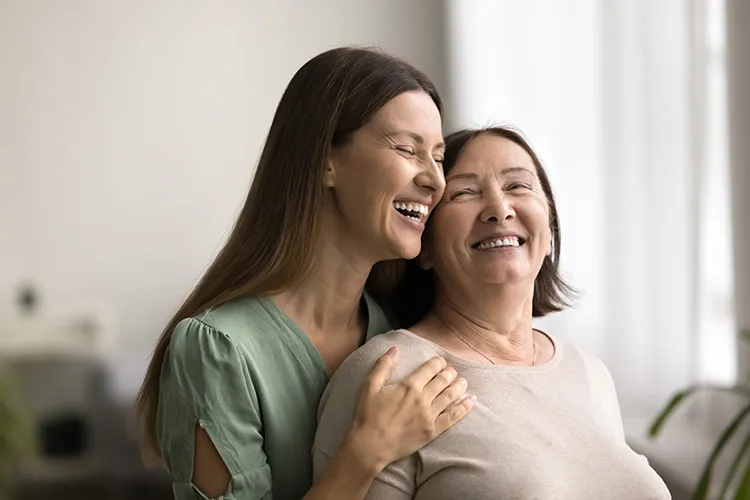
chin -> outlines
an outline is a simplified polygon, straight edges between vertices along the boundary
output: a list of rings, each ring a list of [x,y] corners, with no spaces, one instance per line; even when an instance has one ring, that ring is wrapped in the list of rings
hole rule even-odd
[[[523,282],[528,280],[528,275],[509,270],[487,270],[484,272],[479,272],[476,276],[477,280],[486,284],[493,285],[508,285]]]
[[[397,241],[392,243],[391,247],[392,251],[391,250],[392,255],[386,260],[397,259],[403,259],[410,260],[418,257],[421,251],[421,240],[417,239],[416,241]]]

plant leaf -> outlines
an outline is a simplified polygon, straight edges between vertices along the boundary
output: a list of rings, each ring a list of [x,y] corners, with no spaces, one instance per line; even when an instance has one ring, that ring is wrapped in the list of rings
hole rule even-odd
[[[692,500],[707,500],[712,477],[712,470],[708,469],[710,470],[704,471],[698,486],[692,496]]]
[[[688,387],[676,393],[659,413],[652,423],[648,431],[648,436],[653,439],[657,437],[668,420],[685,400],[694,393],[698,391],[708,391],[729,392],[750,398],[750,387],[743,385],[726,386],[726,387],[721,386],[701,385],[697,384]]]
[[[721,452],[747,416],[750,415],[750,404],[748,404],[734,418],[723,431],[711,454],[709,459],[704,467],[698,486],[693,496],[693,500],[706,500],[710,486],[713,467]]]
[[[735,495],[735,500],[750,500],[750,463],[745,469],[742,479]]]
[[[719,496],[720,499],[726,498],[728,492],[732,482],[737,473],[745,455],[750,448],[750,432],[743,443],[734,460],[725,478],[724,484],[722,488],[721,493]],[[746,476],[749,480],[748,471],[750,471],[750,465],[743,475],[743,481],[744,483]],[[750,486],[749,482],[748,486]]]
[[[648,433],[649,437],[653,438],[657,437],[666,422],[669,418],[684,401],[688,397],[701,388],[699,387],[701,386],[695,385],[682,390],[675,394],[657,416],[650,427]]]

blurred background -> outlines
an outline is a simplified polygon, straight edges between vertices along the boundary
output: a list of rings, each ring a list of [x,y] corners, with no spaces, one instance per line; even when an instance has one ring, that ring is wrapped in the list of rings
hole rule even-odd
[[[678,498],[693,487],[716,437],[738,403],[718,396],[699,397],[679,414],[658,441],[645,439],[646,425],[675,390],[693,382],[731,384],[744,379],[750,356],[739,344],[738,330],[750,327],[750,54],[750,2],[735,0],[339,0],[234,1],[136,0],[0,0],[0,368],[0,461],[8,472],[0,474],[20,498],[57,499],[172,498],[164,472],[141,466],[130,409],[159,332],[221,246],[246,195],[277,102],[294,71],[315,54],[338,45],[374,45],[407,59],[434,79],[447,104],[445,130],[496,123],[514,124],[526,133],[548,168],[561,212],[563,269],[582,295],[577,307],[539,322],[551,333],[600,355],[614,376],[631,445],[648,456]],[[16,450],[33,449],[22,461]]]

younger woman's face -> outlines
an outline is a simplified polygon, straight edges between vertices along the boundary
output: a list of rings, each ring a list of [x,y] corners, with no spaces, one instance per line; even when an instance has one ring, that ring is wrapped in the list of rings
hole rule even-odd
[[[421,238],[427,217],[442,196],[445,184],[442,169],[444,150],[441,116],[431,97],[423,91],[410,91],[397,96],[383,106],[366,125],[353,133],[346,144],[334,149],[328,164],[325,181],[330,190],[336,229],[351,250],[370,257],[373,262],[401,258],[412,259],[421,251]]]

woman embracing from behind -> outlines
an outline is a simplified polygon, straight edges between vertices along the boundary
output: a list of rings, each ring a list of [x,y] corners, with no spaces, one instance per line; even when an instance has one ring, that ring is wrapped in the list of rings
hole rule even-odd
[[[330,376],[347,356],[367,340],[395,326],[375,300],[363,291],[372,266],[380,261],[415,257],[420,251],[424,221],[443,193],[442,103],[436,89],[425,75],[399,59],[371,50],[340,48],[315,56],[294,75],[278,106],[245,205],[224,248],[161,335],[136,404],[147,449],[163,460],[170,473],[176,500],[215,498],[227,500],[362,498],[384,465],[410,454],[461,419],[471,406],[444,360],[436,356],[415,369],[404,384],[384,386],[395,365],[398,350],[385,348],[363,386],[356,413],[340,449],[331,458],[331,466],[312,489],[311,452],[319,400]]]
[[[572,293],[558,271],[561,243],[560,225],[551,186],[543,166],[524,138],[516,131],[500,127],[483,130],[465,130],[446,137],[445,195],[427,224],[422,255],[408,267],[394,304],[409,329],[383,334],[360,349],[344,363],[331,382],[321,404],[321,419],[315,443],[315,471],[322,475],[342,442],[342,430],[352,418],[357,390],[383,346],[396,344],[403,354],[392,381],[403,381],[409,370],[435,355],[444,356],[477,398],[476,406],[465,419],[411,456],[389,465],[377,478],[367,496],[368,500],[445,500],[461,498],[476,500],[639,500],[671,498],[667,488],[643,457],[632,451],[626,443],[614,384],[604,364],[598,359],[531,326],[534,318],[564,309]]]

